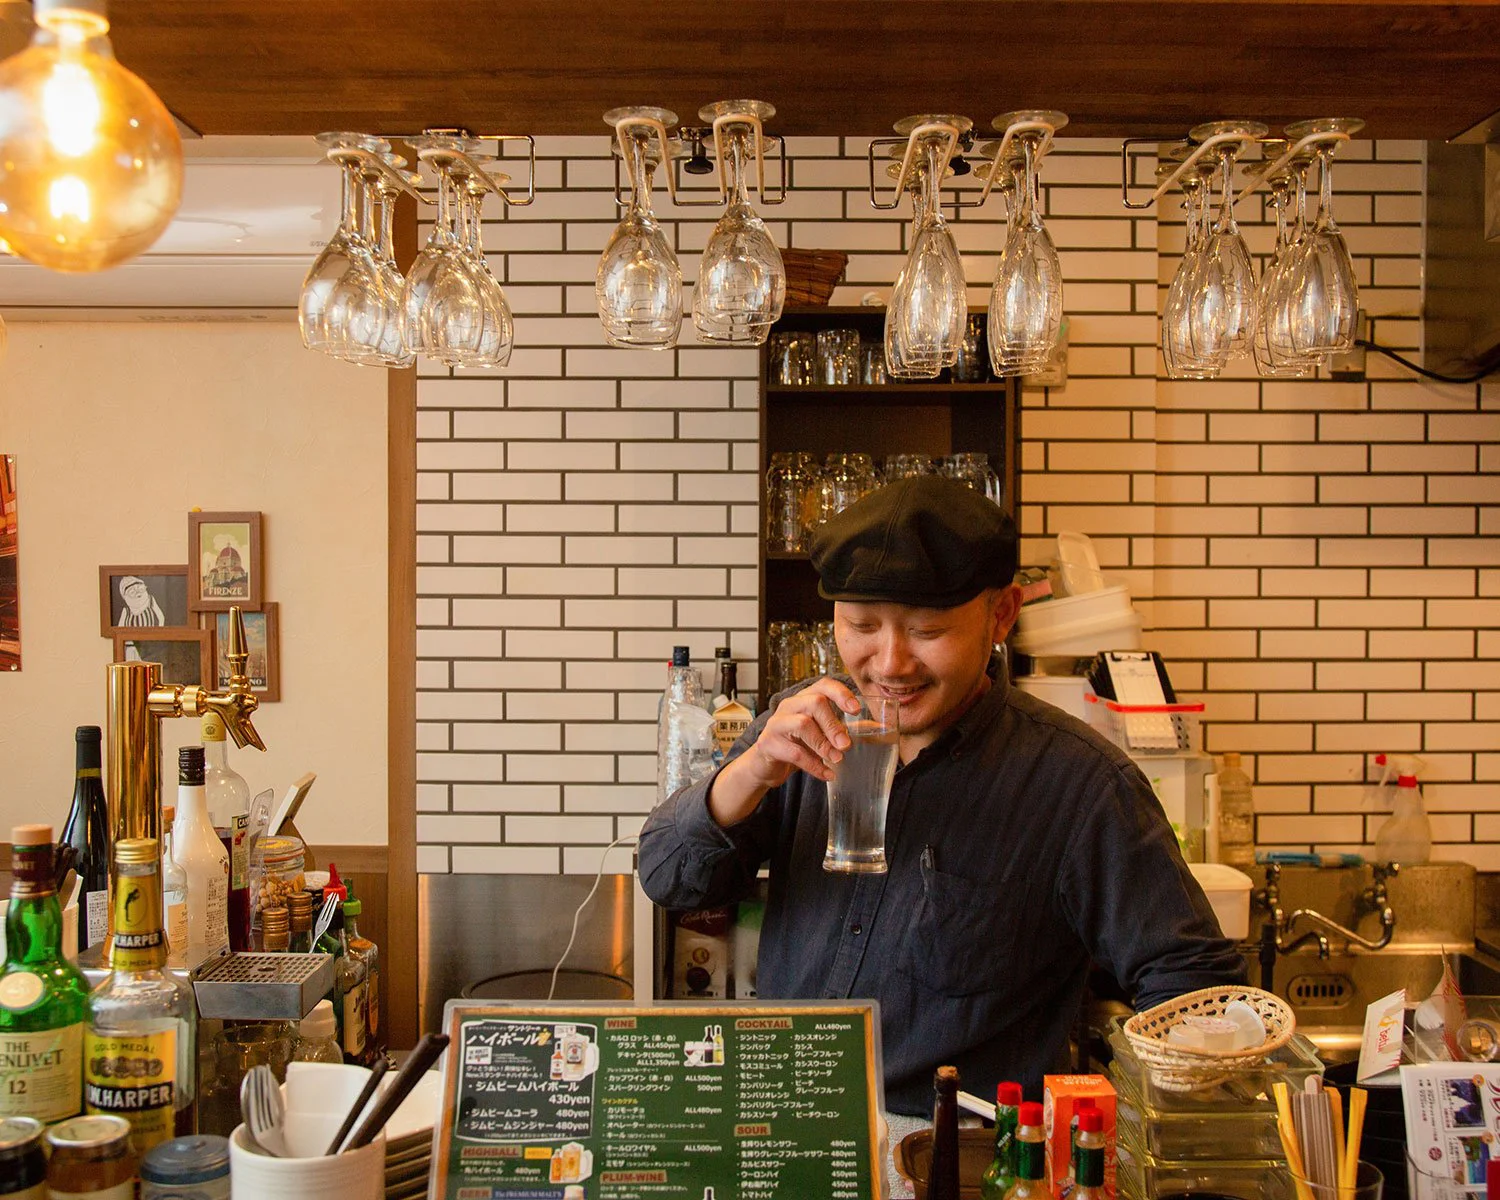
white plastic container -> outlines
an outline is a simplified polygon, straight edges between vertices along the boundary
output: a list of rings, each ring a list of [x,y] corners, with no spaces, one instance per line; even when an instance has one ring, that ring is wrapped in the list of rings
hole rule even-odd
[[[1016,651],[1033,657],[1090,655],[1107,650],[1141,650],[1141,617],[1133,608],[1128,590],[1122,584],[1093,592],[1035,603],[1022,607],[1017,621],[1014,642]]]
[[[1249,917],[1252,880],[1238,869],[1219,863],[1188,863],[1189,868],[1207,897],[1225,936],[1235,940],[1243,940],[1249,936]]]
[[[1083,697],[1092,690],[1088,678],[1071,675],[1034,675],[1019,676],[1014,681],[1017,689],[1044,701],[1081,720],[1088,721],[1087,704]]]

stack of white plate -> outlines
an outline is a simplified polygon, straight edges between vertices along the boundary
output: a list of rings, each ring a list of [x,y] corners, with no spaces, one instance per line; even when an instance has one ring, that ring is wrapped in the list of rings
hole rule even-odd
[[[440,1112],[442,1091],[440,1072],[429,1072],[398,1109],[386,1126],[385,1185],[385,1200],[414,1200],[427,1196],[432,1163],[433,1129]]]

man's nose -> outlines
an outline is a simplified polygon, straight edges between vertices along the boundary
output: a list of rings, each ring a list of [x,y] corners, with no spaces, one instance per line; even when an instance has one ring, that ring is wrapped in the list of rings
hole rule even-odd
[[[907,673],[913,662],[908,639],[900,633],[891,633],[881,638],[874,660],[874,666],[877,674],[888,679],[900,678]]]

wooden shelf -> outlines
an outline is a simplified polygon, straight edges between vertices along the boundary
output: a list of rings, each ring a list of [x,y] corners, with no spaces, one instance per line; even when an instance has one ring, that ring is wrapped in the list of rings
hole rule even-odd
[[[872,384],[824,385],[792,385],[768,383],[764,386],[766,394],[788,399],[802,397],[824,401],[869,397],[892,398],[931,395],[951,398],[965,395],[984,396],[1004,395],[1008,386],[1003,379],[976,383],[957,383],[921,382],[877,385]]]
[[[810,556],[807,552],[785,551],[777,551],[766,550],[763,557],[769,561],[797,561],[810,562]]]

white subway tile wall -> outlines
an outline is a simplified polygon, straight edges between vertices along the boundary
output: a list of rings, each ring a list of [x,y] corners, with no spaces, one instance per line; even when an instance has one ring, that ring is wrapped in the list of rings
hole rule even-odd
[[[1132,213],[1119,204],[1118,143],[1065,138],[1044,169],[1048,223],[1063,259],[1070,342],[1067,386],[1023,393],[1022,561],[1045,563],[1061,529],[1093,534],[1106,568],[1128,584],[1184,698],[1206,703],[1205,749],[1243,751],[1257,784],[1258,841],[1269,847],[1358,850],[1383,819],[1368,790],[1378,751],[1422,755],[1439,856],[1500,871],[1500,482],[1500,385],[1434,386],[1371,354],[1365,382],[1259,381],[1245,363],[1217,382],[1160,379],[1155,314],[1184,242],[1178,206]],[[504,371],[448,371],[423,361],[418,382],[418,862],[421,872],[593,873],[611,839],[635,833],[654,798],[654,711],[671,645],[685,642],[700,664],[726,643],[741,662],[741,687],[756,689],[757,356],[696,345],[688,321],[681,348],[657,354],[606,349],[593,306],[594,264],[616,218],[607,138],[541,139],[536,206],[491,214],[485,246],[516,312],[516,354]],[[1424,147],[1405,143],[1353,143],[1335,171],[1336,204],[1377,340],[1407,351],[1420,350]],[[792,199],[766,214],[779,244],[847,249],[850,270],[834,304],[887,294],[909,239],[905,213],[877,213],[867,204],[863,140],[791,139]],[[984,305],[1005,227],[1000,201],[953,222],[976,305]],[[691,284],[713,211],[675,209],[658,205]],[[1273,233],[1259,197],[1238,209],[1253,250],[1263,256]]]

